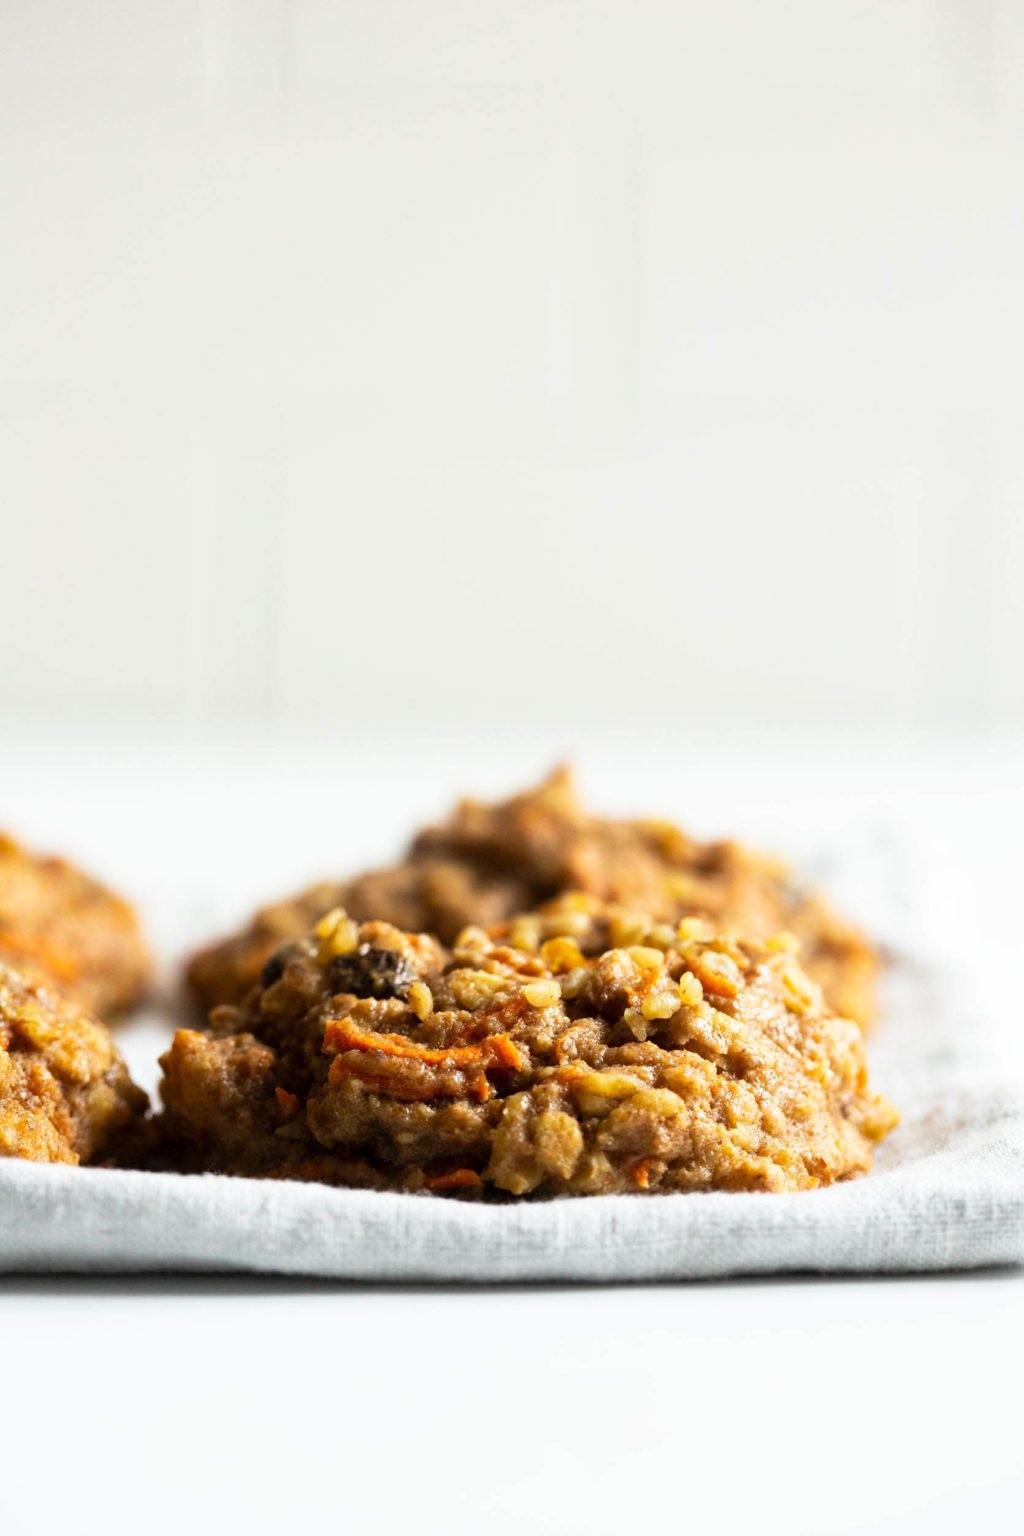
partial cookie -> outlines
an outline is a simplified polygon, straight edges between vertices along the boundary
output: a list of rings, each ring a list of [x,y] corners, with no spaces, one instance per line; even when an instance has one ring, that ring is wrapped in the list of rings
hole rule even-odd
[[[163,1061],[164,1143],[170,1162],[185,1169],[434,1192],[517,1196],[649,1191],[811,1189],[867,1170],[875,1144],[897,1123],[894,1109],[869,1089],[862,1040],[856,1025],[834,1016],[784,940],[762,945],[714,935],[700,919],[685,920],[677,930],[635,921],[618,946],[587,954],[579,941],[608,936],[622,918],[584,897],[545,914],[534,927],[489,934],[470,928],[448,955],[434,939],[375,921],[360,925],[338,911],[323,919],[312,936],[285,945],[267,963],[262,983],[243,1006],[216,1009],[210,1035],[180,1030]]]
[[[580,890],[645,911],[657,920],[675,921],[692,912],[710,917],[719,929],[761,938],[786,928],[800,937],[805,967],[823,983],[835,1008],[865,1025],[873,1015],[878,958],[866,938],[819,899],[796,886],[779,863],[732,842],[698,843],[669,822],[596,818],[582,807],[568,772],[560,770],[537,788],[493,806],[464,800],[445,823],[418,834],[404,863],[349,880],[320,885],[261,912],[239,933],[198,953],[187,968],[190,988],[201,1008],[241,1001],[277,943],[303,932],[335,904],[360,919],[379,918],[408,930],[433,932],[449,943],[466,923],[487,926],[538,905],[566,890]]]
[[[0,957],[19,970],[47,979],[91,1011],[107,1019],[126,1010],[139,1000],[149,977],[149,958],[133,908],[66,860],[33,854],[0,834]]]
[[[129,1146],[141,1126],[148,1102],[145,1094],[134,1085],[106,1027],[48,984],[39,984],[0,962],[0,1154],[37,1161],[75,1164],[100,1161]]]

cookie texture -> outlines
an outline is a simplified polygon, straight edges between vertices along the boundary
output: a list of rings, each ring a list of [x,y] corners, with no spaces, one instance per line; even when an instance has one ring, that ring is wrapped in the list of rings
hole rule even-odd
[[[0,958],[21,971],[53,984],[88,1010],[108,1019],[125,1011],[139,1000],[149,978],[150,962],[134,908],[71,863],[60,858],[35,855],[10,838],[0,835]]]
[[[238,1003],[258,979],[263,965],[280,941],[300,935],[332,907],[341,906],[357,919],[381,919],[409,931],[432,932],[447,944],[468,924],[486,927],[541,904],[570,889],[639,909],[658,921],[674,922],[686,915],[707,915],[719,931],[743,933],[757,940],[786,929],[799,937],[805,968],[824,985],[835,1010],[865,1026],[873,1016],[878,959],[869,941],[818,897],[794,884],[781,864],[731,841],[700,843],[669,822],[595,817],[582,805],[569,772],[560,768],[539,786],[496,805],[464,800],[443,824],[419,832],[402,863],[348,880],[321,884],[257,913],[244,930],[195,954],[188,968],[188,984],[198,1005],[205,1010],[222,1003]]]
[[[26,977],[0,961],[0,1155],[40,1161],[74,1164],[100,1161],[130,1150],[143,1127],[148,1098],[132,1081],[106,1026],[48,984]]]
[[[288,943],[268,958],[262,980],[242,1005],[217,1008],[208,1033],[180,1030],[164,1059],[162,1134],[166,1161],[179,1168],[503,1199],[621,1192],[812,1189],[862,1173],[897,1115],[868,1085],[862,1037],[855,1024],[834,1014],[799,963],[788,935],[761,943],[718,934],[705,919],[655,923],[584,893],[563,897],[541,912],[485,929],[470,926],[447,952],[435,938],[333,911],[308,936]]]

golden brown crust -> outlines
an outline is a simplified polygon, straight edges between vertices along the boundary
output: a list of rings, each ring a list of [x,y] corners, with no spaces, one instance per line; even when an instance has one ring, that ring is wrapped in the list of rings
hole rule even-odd
[[[65,859],[34,855],[6,836],[0,835],[0,959],[20,970],[51,982],[87,1009],[109,1019],[138,1002],[148,980],[150,962],[133,908]]]
[[[97,1161],[128,1145],[142,1122],[147,1105],[146,1095],[132,1083],[126,1067],[105,1026],[51,986],[27,978],[0,961],[0,1155],[47,1162],[80,1163]]]
[[[312,936],[284,946],[245,1005],[216,1010],[210,1035],[180,1030],[165,1058],[163,1133],[169,1161],[182,1168],[466,1195],[542,1195],[714,1189],[795,1190],[817,1187],[867,1170],[875,1143],[896,1123],[895,1111],[868,1088],[862,1039],[855,1025],[831,1014],[817,985],[801,970],[788,937],[760,944],[716,934],[699,919],[686,919],[675,931],[583,894],[562,898],[537,915],[460,935],[450,955],[427,935],[409,935],[380,920],[359,925],[339,911],[326,916]]]
[[[564,768],[536,788],[493,806],[464,800],[445,823],[417,835],[403,864],[345,881],[320,885],[259,913],[245,930],[196,954],[187,969],[190,989],[202,1009],[241,1001],[279,941],[302,933],[331,907],[339,904],[359,919],[379,918],[411,931],[430,931],[449,943],[465,924],[489,925],[536,906],[565,890],[579,890],[644,911],[654,919],[673,922],[692,912],[710,917],[720,929],[760,938],[786,928],[800,937],[805,966],[826,988],[830,999],[844,1014],[866,1025],[873,1015],[877,957],[867,939],[820,900],[794,887],[780,864],[731,842],[699,844],[669,822],[596,818],[584,809]]]

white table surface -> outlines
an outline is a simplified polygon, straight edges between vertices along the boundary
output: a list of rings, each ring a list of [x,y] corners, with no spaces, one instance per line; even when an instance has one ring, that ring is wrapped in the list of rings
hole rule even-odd
[[[1024,1525],[1024,1456],[1021,1451],[1024,1275],[1017,1271],[890,1280],[791,1279],[658,1287],[457,1289],[358,1286],[224,1278],[81,1279],[0,1278],[0,1532],[227,1529],[464,1532],[744,1531],[798,1533],[1016,1531]],[[410,823],[441,808],[454,788],[505,789],[526,778],[552,754],[534,742],[472,742],[203,740],[132,731],[68,750],[55,732],[2,731],[0,821],[35,843],[75,853],[140,899],[168,976],[186,946],[253,903],[307,877],[388,857]],[[664,810],[703,832],[733,830],[826,867],[830,837],[876,846],[897,833],[913,847],[925,875],[896,919],[951,935],[988,1006],[1020,1009],[1011,987],[1020,946],[1021,744],[794,741],[759,737],[655,743],[643,759],[592,739],[580,753],[593,803],[610,810]],[[125,1027],[125,1050],[147,1084],[169,1021],[166,1009]]]

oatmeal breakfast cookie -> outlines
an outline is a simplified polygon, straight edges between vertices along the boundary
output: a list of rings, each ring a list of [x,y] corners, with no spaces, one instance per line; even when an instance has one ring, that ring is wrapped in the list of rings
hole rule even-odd
[[[65,859],[34,855],[6,836],[0,835],[0,959],[26,973],[49,981],[89,1010],[107,1018],[117,1015],[138,1001],[147,983],[150,962],[133,908]]]
[[[128,1071],[105,1026],[52,986],[27,977],[0,961],[0,1155],[45,1162],[80,1163],[97,1161],[126,1146],[141,1123],[148,1103],[146,1095],[132,1083]]]
[[[729,841],[699,843],[669,822],[596,818],[582,807],[568,771],[560,769],[541,785],[496,805],[464,800],[445,823],[419,833],[402,864],[344,881],[317,885],[291,899],[259,911],[244,930],[195,954],[186,972],[193,997],[202,1008],[241,1001],[277,944],[304,932],[328,909],[338,904],[359,919],[381,918],[407,930],[433,932],[448,944],[465,924],[490,925],[572,888],[639,908],[657,920],[674,921],[687,914],[707,915],[719,928],[760,938],[786,928],[801,940],[803,964],[825,987],[833,1008],[865,1025],[872,1017],[878,958],[866,938],[819,899],[793,883],[780,863]]]
[[[180,1030],[164,1059],[162,1132],[168,1163],[179,1168],[440,1193],[513,1196],[652,1191],[811,1189],[866,1171],[875,1145],[896,1123],[895,1110],[868,1088],[862,1037],[854,1023],[835,1016],[796,959],[789,935],[757,943],[718,935],[703,918],[658,924],[585,895],[571,895],[532,916],[460,934],[451,953],[427,934],[410,935],[381,920],[359,924],[339,909],[322,918],[312,935],[288,942],[267,960],[261,982],[242,1005],[215,1009],[209,1033]]]

